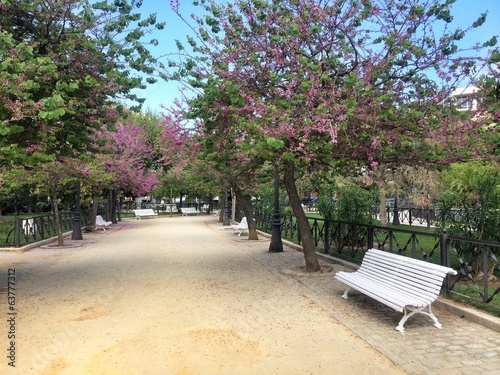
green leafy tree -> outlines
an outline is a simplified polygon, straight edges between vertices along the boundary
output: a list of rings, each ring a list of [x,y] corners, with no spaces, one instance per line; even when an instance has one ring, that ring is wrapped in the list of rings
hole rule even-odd
[[[470,162],[468,163],[452,164],[449,169],[443,176],[443,193],[439,200],[438,204],[443,211],[446,228],[449,234],[457,236],[482,240],[500,241],[500,169],[498,163]],[[456,249],[461,256],[469,260],[474,258],[474,254],[477,250],[476,246],[464,243],[458,243]],[[477,259],[475,263],[475,269],[479,270],[481,266],[481,259]]]
[[[444,177],[444,185],[446,189],[438,203],[443,212],[443,217],[447,232],[451,235],[482,240],[500,241],[500,192],[500,171],[497,163],[486,164],[476,163],[453,164]],[[483,268],[483,257],[476,255],[481,254],[480,248],[476,245],[458,241],[454,247],[463,264],[469,264],[477,277],[481,277]],[[500,255],[497,251],[490,259],[488,266],[489,273],[488,277],[492,275],[494,270],[498,265],[498,260],[494,258]]]
[[[134,12],[141,2],[129,1],[112,2],[102,1],[91,4],[84,0],[57,0],[53,1],[33,0],[3,0],[0,4],[0,109],[0,164],[30,165],[56,159],[60,156],[69,157],[89,147],[91,134],[101,123],[116,117],[119,109],[113,102],[119,99],[139,99],[130,93],[133,88],[145,87],[138,73],[151,73],[154,60],[142,41],[148,27],[155,26],[162,28],[163,24],[157,24],[154,15],[141,21],[140,14]],[[131,74],[135,70],[138,74]]]
[[[36,211],[42,207],[37,207],[38,195],[40,192],[40,182],[32,178],[33,170],[27,171],[21,167],[0,168],[0,210],[7,206],[13,207],[12,213],[16,215],[22,213],[22,211],[30,213],[34,210]]]

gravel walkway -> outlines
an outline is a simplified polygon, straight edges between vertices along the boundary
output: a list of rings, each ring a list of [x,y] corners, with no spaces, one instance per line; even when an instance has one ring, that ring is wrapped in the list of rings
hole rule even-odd
[[[8,365],[10,360],[4,355],[0,361],[0,374],[163,374],[167,375],[256,374],[300,375],[305,374],[499,374],[500,334],[440,309],[434,311],[445,328],[437,331],[424,317],[411,318],[405,326],[406,332],[401,334],[394,330],[401,315],[361,295],[354,296],[345,302],[341,297],[343,286],[333,279],[333,273],[310,275],[299,272],[304,260],[301,253],[286,247],[282,254],[268,253],[269,240],[263,237],[258,241],[249,241],[233,234],[209,215],[128,221],[115,225],[110,231],[87,234],[76,246],[63,249],[44,246],[21,253],[0,252],[0,282],[6,280],[9,267],[16,269],[15,340],[15,368]],[[8,349],[9,310],[4,289],[0,295],[0,314],[5,324],[4,334],[0,336],[1,348]],[[333,272],[346,269],[344,265],[333,263]]]

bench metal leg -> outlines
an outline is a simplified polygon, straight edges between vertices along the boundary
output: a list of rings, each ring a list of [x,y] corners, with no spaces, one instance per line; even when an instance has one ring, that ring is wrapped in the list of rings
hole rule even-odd
[[[349,289],[346,289],[343,295],[342,296],[343,299],[348,299],[348,295]]]
[[[424,311],[426,307],[418,308],[414,308],[406,307],[403,309],[404,313],[403,317],[396,328],[399,332],[404,332],[404,325],[407,320],[412,316],[418,313],[420,313],[428,316],[433,320],[435,328],[442,329],[442,324],[438,321],[437,317],[433,314],[431,309],[431,305],[428,306],[428,311]],[[409,310],[412,312],[408,313],[408,311]]]

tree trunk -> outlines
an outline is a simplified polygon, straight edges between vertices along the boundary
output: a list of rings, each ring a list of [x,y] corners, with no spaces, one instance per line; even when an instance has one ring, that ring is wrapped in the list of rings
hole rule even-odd
[[[219,214],[219,218],[218,222],[223,223],[224,221],[225,202],[225,199],[221,198],[219,198],[219,209],[220,207]],[[218,196],[221,197],[221,195]]]
[[[238,186],[234,186],[233,188],[236,195],[238,201],[247,219],[248,227],[249,231],[248,240],[258,240],[258,236],[256,228],[255,220],[253,218],[252,211],[249,205],[247,199],[243,195],[242,191],[240,190]]]
[[[381,225],[387,225],[387,214],[386,199],[385,195],[386,193],[384,189],[380,188],[380,192],[379,196],[380,200],[379,211],[379,217]]]
[[[380,163],[380,169],[376,173],[375,180],[376,178],[376,183],[379,189],[379,218],[381,225],[387,225],[387,213],[386,194],[387,190],[386,189],[386,184],[384,180],[384,166]]]
[[[306,266],[306,272],[317,272],[321,270],[318,260],[312,234],[308,220],[302,207],[295,181],[294,170],[294,165],[293,161],[285,161],[284,166],[284,181],[285,185],[293,212],[296,218],[301,236],[302,245]]]

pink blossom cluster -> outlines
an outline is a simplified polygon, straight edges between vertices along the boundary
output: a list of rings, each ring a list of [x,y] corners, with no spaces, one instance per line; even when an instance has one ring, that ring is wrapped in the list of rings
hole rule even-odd
[[[144,129],[130,122],[126,122],[117,124],[116,129],[111,131],[105,127],[100,131],[96,133],[96,144],[103,144],[98,155],[98,159],[102,161],[105,167],[106,171],[114,176],[114,184],[116,188],[133,192],[135,195],[139,195],[150,192],[157,186],[159,182],[156,172],[148,169],[146,163],[152,156],[154,151],[153,145],[149,142]]]

